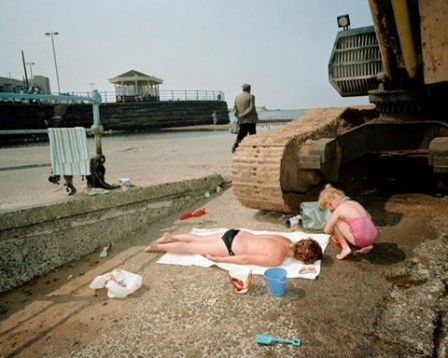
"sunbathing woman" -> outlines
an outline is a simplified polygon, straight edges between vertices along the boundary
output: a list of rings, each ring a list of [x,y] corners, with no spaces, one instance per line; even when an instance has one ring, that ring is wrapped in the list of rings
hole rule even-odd
[[[258,235],[242,230],[232,230],[227,230],[224,234],[219,233],[203,236],[192,234],[179,234],[173,235],[166,233],[159,239],[150,244],[144,251],[149,252],[164,252],[179,253],[200,254],[215,262],[242,264],[249,264],[265,266],[277,266],[282,264],[283,260],[287,257],[291,257],[308,263],[313,263],[322,258],[322,250],[319,244],[311,238],[299,241],[295,243],[285,237],[279,235],[263,234]]]
[[[318,201],[320,208],[329,208],[332,214],[324,228],[324,232],[328,234],[334,234],[333,240],[339,243],[342,249],[341,253],[335,256],[339,259],[343,259],[352,253],[349,243],[360,248],[354,253],[367,253],[373,248],[373,244],[377,238],[378,231],[371,219],[371,216],[363,206],[357,202],[348,198],[343,191],[339,190],[328,184],[327,184],[324,190],[320,193]]]

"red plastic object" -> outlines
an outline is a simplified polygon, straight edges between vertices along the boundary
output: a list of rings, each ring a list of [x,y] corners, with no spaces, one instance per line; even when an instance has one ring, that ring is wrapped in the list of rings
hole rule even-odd
[[[236,291],[238,292],[242,290],[243,290],[244,286],[244,282],[242,280],[234,278],[231,278],[231,282],[233,286],[234,286]]]
[[[181,220],[185,220],[192,217],[198,217],[204,215],[206,212],[204,208],[183,214],[178,218]]]
[[[335,236],[331,236],[332,241],[333,241],[337,248],[342,249],[342,247],[340,243],[338,238]]]

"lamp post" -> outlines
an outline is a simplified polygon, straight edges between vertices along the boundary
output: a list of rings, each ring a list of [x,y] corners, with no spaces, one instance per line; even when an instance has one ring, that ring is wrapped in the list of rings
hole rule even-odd
[[[57,32],[49,32],[45,33],[46,36],[50,36],[51,37],[53,53],[55,66],[57,81],[58,88],[58,92],[59,94],[61,93],[60,88],[59,78],[58,71],[56,56],[54,41],[54,36],[58,36],[60,34]]]
[[[33,77],[32,66],[36,64],[33,62],[26,62],[27,66],[28,64],[30,69],[30,74],[31,84],[34,85],[34,81]]]

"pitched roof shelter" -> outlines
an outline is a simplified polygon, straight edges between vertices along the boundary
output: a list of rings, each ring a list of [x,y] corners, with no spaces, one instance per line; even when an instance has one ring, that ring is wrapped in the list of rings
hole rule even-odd
[[[152,96],[159,96],[159,85],[163,83],[163,80],[143,73],[135,70],[131,70],[115,77],[108,79],[115,86],[115,90],[116,96],[143,96],[147,95]]]

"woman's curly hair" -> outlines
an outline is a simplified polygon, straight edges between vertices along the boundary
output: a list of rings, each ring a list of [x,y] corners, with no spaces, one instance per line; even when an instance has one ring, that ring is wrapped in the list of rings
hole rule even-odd
[[[318,260],[322,259],[323,255],[322,249],[318,242],[311,238],[306,238],[308,239],[301,240],[293,244],[294,258],[298,260],[302,261],[306,264],[311,264]]]

